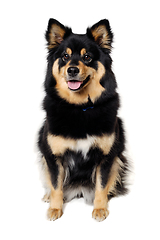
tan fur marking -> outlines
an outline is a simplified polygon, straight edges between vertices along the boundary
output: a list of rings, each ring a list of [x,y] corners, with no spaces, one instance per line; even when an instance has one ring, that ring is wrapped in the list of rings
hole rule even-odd
[[[54,188],[51,182],[50,174],[48,172],[47,179],[48,186],[51,190],[50,197],[50,206],[53,210],[53,208],[60,209],[62,209],[63,201],[63,190],[62,192],[63,184],[64,172],[63,168],[59,162],[58,166],[59,164],[59,170],[58,181],[58,185],[57,189],[54,189]]]
[[[105,26],[103,25],[102,25],[96,28],[91,31],[93,36],[94,37],[96,42],[99,41],[100,41],[99,44],[100,45],[105,48],[111,49],[109,48],[112,48],[108,45],[109,43],[109,39],[110,41],[108,33]]]
[[[98,209],[107,208],[107,205],[108,201],[106,192],[102,189],[101,182],[100,165],[97,169],[96,178],[96,185],[95,196],[94,205],[94,209]]]
[[[47,186],[50,190],[50,195],[48,194],[45,195],[43,199],[43,200],[49,202],[50,200],[50,207],[49,207],[47,215],[49,220],[55,220],[61,216],[62,215],[63,197],[63,184],[64,174],[64,170],[60,162],[57,161],[57,163],[59,167],[58,184],[57,189],[54,189],[53,185],[52,184],[50,174],[48,170],[48,168],[46,168],[44,173],[45,175],[45,182]],[[44,161],[45,161],[44,157],[43,160]]]
[[[110,152],[111,148],[113,145],[115,141],[115,135],[114,133],[110,135],[108,135],[104,134],[103,136],[99,137],[98,138],[97,136],[96,143],[101,150],[102,150],[105,155],[106,155]]]
[[[108,154],[110,151],[110,150],[114,143],[115,139],[115,135],[114,133],[110,135],[104,134],[104,135],[99,137],[95,136],[89,136],[85,139],[80,139],[76,141],[75,139],[69,138],[65,138],[61,136],[57,136],[50,134],[48,134],[47,140],[49,145],[51,149],[53,154],[58,155],[62,155],[67,149],[75,151],[84,150],[79,148],[84,148],[83,143],[83,142],[87,145],[88,143],[89,147],[88,151],[90,148],[91,147],[98,147],[102,150],[104,154]]]
[[[50,206],[53,210],[54,208],[57,209],[62,209],[63,201],[63,192],[60,190],[52,190],[51,188],[50,202]]]
[[[87,52],[85,48],[83,48],[80,52],[80,53],[82,57],[85,53],[86,55],[86,51]]]
[[[66,51],[66,53],[70,55],[71,57],[72,53],[72,50],[69,48],[67,48]]]
[[[84,87],[84,88],[77,92],[72,92],[74,91],[69,90],[67,83],[67,70],[69,66],[69,62],[63,67],[62,67],[59,72],[59,67],[58,63],[59,59],[57,59],[54,63],[53,65],[52,72],[53,75],[56,80],[56,88],[58,93],[60,97],[66,100],[70,103],[79,104],[85,103],[88,101],[88,97],[89,95],[93,103],[102,93],[105,90],[100,83],[101,78],[103,77],[105,73],[105,69],[103,65],[99,62],[98,63],[98,68],[97,72],[95,69],[85,66],[80,60],[78,66],[80,71],[79,75],[80,77],[80,81],[84,81],[90,74],[90,80],[87,86]]]
[[[62,154],[68,149],[73,150],[75,148],[76,142],[74,139],[66,138],[64,138],[60,136],[56,136],[49,134],[47,138],[48,142],[49,145],[51,149],[53,154],[57,155]]]
[[[109,179],[105,188],[102,188],[101,184],[101,180],[100,167],[97,168],[96,181],[96,187],[94,205],[94,210],[92,215],[93,217],[94,218],[98,220],[96,216],[96,214],[97,214],[99,219],[100,215],[99,211],[100,212],[103,208],[104,211],[102,212],[108,212],[109,215],[109,213],[107,207],[108,203],[108,199],[107,195],[111,192],[114,192],[114,189],[116,181],[119,181],[119,172],[121,168],[122,163],[120,159],[117,156],[114,160],[113,165],[112,165],[109,177]],[[99,214],[98,214],[97,213],[97,209],[98,211]],[[100,221],[103,220],[105,219],[101,219]],[[105,216],[102,216],[102,217],[103,218]],[[104,214],[101,214],[102,215]]]
[[[115,191],[115,188],[114,190],[116,182],[119,181],[119,172],[121,169],[122,163],[121,161],[117,156],[114,160],[110,173],[109,179],[106,187],[107,194]]]

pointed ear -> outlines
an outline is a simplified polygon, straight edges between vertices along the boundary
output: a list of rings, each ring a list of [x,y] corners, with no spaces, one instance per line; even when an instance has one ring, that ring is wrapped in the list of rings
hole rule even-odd
[[[94,39],[94,40],[100,47],[105,48],[111,50],[112,46],[111,46],[113,39],[113,34],[110,27],[109,21],[105,19],[102,20],[95,24],[90,28],[87,29],[87,34],[90,38]]]
[[[50,19],[48,23],[48,26],[45,36],[48,43],[48,48],[51,49],[61,44],[61,43],[64,39],[65,38],[71,34],[72,32],[72,30],[70,28],[66,27],[56,20],[54,19]]]

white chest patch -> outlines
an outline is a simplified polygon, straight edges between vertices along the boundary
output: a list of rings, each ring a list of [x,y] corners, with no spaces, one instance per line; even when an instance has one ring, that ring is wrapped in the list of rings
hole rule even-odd
[[[76,148],[74,150],[78,152],[78,150],[79,152],[80,150],[85,158],[87,154],[90,149],[90,148],[94,146],[96,141],[96,138],[92,136],[87,136],[87,138],[85,139],[81,139],[77,141]]]

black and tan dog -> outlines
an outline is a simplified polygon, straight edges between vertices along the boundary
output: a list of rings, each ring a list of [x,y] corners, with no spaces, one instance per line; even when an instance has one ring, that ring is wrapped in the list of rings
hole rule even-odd
[[[42,166],[46,192],[43,200],[51,203],[47,214],[49,220],[55,220],[61,217],[62,213],[63,203],[71,200],[76,197],[84,197],[87,202],[94,203],[94,209],[92,215],[96,220],[101,221],[105,219],[109,213],[107,204],[111,197],[126,193],[125,178],[126,176],[128,163],[122,154],[124,150],[124,133],[121,120],[117,116],[117,111],[119,107],[119,98],[115,88],[117,87],[115,77],[111,69],[112,61],[110,55],[111,47],[113,36],[108,20],[102,20],[86,30],[88,31],[83,35],[73,34],[71,29],[64,26],[55,19],[50,19],[46,33],[46,38],[48,45],[48,64],[45,82],[44,86],[46,94],[43,104],[44,109],[46,112],[46,119],[39,133],[39,148],[42,154]]]

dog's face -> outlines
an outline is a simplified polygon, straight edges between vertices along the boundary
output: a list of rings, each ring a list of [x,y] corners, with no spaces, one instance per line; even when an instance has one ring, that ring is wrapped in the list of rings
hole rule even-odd
[[[93,26],[87,29],[87,33],[83,35],[73,34],[70,28],[65,27],[57,21],[51,18],[48,25],[48,29],[46,33],[46,38],[48,42],[48,47],[50,55],[49,60],[52,66],[52,75],[55,82],[55,88],[59,95],[64,99],[71,103],[79,104],[84,103],[88,101],[88,95],[93,102],[106,90],[106,89],[101,82],[109,69],[110,72],[111,63],[111,59],[109,55],[110,49],[111,51],[111,46],[113,35],[110,28],[108,20],[103,20]]]

